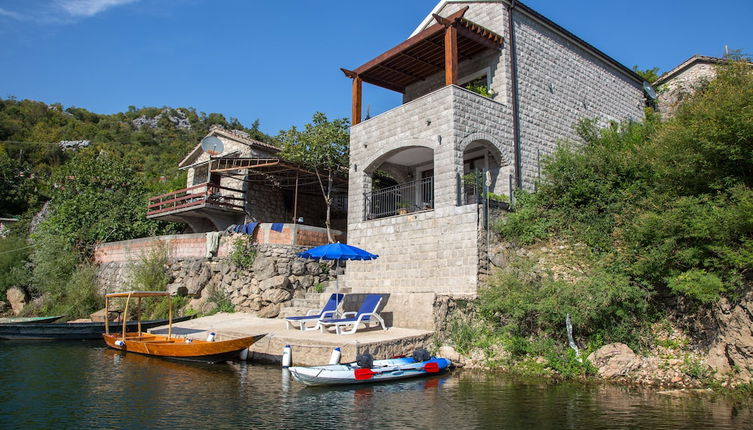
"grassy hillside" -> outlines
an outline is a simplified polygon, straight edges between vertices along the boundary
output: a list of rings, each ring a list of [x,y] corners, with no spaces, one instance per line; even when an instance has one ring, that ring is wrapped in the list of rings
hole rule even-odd
[[[213,125],[242,130],[257,140],[273,143],[273,139],[258,130],[259,121],[246,128],[235,118],[228,120],[221,114],[197,113],[193,108],[129,108],[127,112],[108,115],[95,114],[84,109],[11,98],[0,102],[0,216],[20,216],[21,222],[14,224],[12,237],[0,239],[0,296],[11,286],[22,286],[41,299],[28,312],[61,313],[74,317],[87,315],[98,303],[93,269],[89,263],[89,255],[96,242],[123,240],[179,231],[180,226],[145,219],[147,197],[185,186],[185,174],[177,169],[177,164],[208,132]],[[29,236],[30,220],[48,202],[46,216]]]

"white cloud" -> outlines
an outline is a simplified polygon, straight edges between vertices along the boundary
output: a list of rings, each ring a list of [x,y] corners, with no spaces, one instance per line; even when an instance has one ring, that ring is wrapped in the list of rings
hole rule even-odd
[[[135,2],[140,0],[58,0],[57,5],[66,13],[71,17],[76,18],[81,18],[90,17],[107,10],[111,8]]]
[[[22,20],[22,16],[19,13],[1,8],[0,9],[0,15],[12,18],[19,20]]]

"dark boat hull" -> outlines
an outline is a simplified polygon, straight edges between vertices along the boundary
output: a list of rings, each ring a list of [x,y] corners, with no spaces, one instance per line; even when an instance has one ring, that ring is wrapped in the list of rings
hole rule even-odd
[[[63,318],[63,315],[58,316],[42,317],[18,317],[0,318],[0,324],[37,324],[50,323],[56,320]]]
[[[0,324],[0,339],[11,340],[92,340],[101,339],[105,331],[105,323],[53,323],[31,324]],[[167,319],[160,320],[142,321],[141,325],[142,331],[169,324]],[[110,333],[116,333],[122,331],[122,323],[112,322],[110,326]],[[136,321],[127,321],[126,326],[128,332],[135,332],[139,329]],[[173,318],[173,323],[184,321],[192,318],[192,316]]]

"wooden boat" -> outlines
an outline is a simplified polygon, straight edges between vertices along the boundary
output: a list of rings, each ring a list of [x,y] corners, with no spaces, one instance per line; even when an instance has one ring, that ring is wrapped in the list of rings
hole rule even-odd
[[[14,323],[0,324],[0,339],[9,340],[94,340],[101,339],[106,330],[105,322],[71,322],[69,323]],[[149,320],[141,322],[141,329],[146,330],[168,324],[168,319],[161,319],[159,320]],[[135,332],[138,328],[137,321],[127,321],[126,326],[127,332]],[[187,316],[173,319],[173,322],[177,322],[189,320],[193,316]]]
[[[35,323],[39,324],[46,323],[50,323],[63,317],[64,316],[51,316],[49,317],[12,317],[0,318],[0,324],[31,324]]]
[[[294,378],[304,384],[312,386],[319,385],[331,385],[369,383],[417,377],[440,373],[445,370],[451,365],[451,361],[445,358],[438,358],[434,357],[426,361],[415,362],[411,357],[380,360],[374,360],[372,368],[363,368],[354,363],[305,367],[290,367],[289,369]]]
[[[172,321],[171,302],[168,307],[168,336],[155,335],[142,331],[140,317],[140,303],[142,298],[157,297],[166,297],[171,301],[171,295],[167,292],[141,291],[131,291],[133,292],[113,293],[106,295],[106,311],[109,311],[109,303],[111,298],[127,298],[124,315],[128,315],[128,308],[131,297],[138,299],[137,310],[137,321],[138,327],[136,333],[128,333],[124,324],[118,333],[110,333],[109,324],[106,325],[106,332],[103,336],[105,343],[110,347],[118,350],[165,358],[213,363],[226,361],[234,358],[258,340],[265,336],[265,334],[228,340],[214,341],[172,337]]]

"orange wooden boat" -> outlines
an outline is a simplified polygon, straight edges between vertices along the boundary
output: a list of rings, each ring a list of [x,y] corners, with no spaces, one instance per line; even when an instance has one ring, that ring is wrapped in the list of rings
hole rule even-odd
[[[255,336],[219,341],[213,341],[182,338],[176,338],[172,336],[171,294],[167,292],[149,291],[131,291],[133,292],[112,293],[106,295],[106,310],[109,311],[109,303],[111,298],[127,298],[123,315],[128,315],[128,308],[131,297],[138,299],[137,314],[138,328],[137,332],[126,332],[125,325],[116,333],[110,333],[109,325],[106,321],[106,331],[103,337],[108,346],[118,350],[165,358],[213,363],[230,360],[239,356],[240,352],[248,348],[255,342],[265,336],[264,334]],[[141,331],[140,323],[141,299],[148,297],[164,297],[167,296],[169,301],[168,330],[168,336],[156,335]]]

